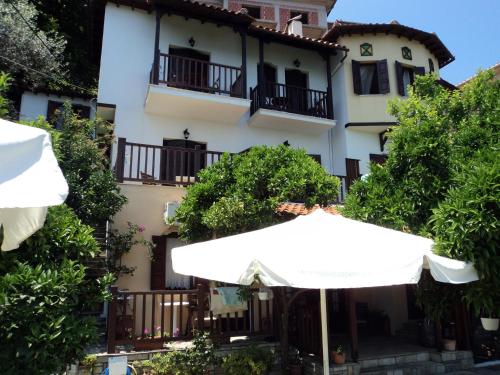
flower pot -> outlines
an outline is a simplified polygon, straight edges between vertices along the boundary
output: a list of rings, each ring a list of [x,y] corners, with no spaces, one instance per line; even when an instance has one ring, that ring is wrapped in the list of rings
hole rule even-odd
[[[258,292],[258,297],[260,301],[268,301],[269,299],[269,293],[267,292]]]
[[[136,350],[156,350],[163,349],[164,345],[163,341],[140,340],[139,340],[138,340],[134,342],[134,346]]]
[[[346,357],[345,353],[339,353],[335,351],[334,351],[330,354],[332,354],[332,359],[335,364],[344,364],[346,359]]]
[[[455,351],[456,349],[456,340],[448,339],[443,339],[442,341],[444,350],[449,351]]]
[[[290,375],[302,375],[302,366],[299,364],[294,364],[290,365]]]
[[[481,318],[481,322],[483,327],[486,331],[494,331],[498,330],[499,326],[499,319],[497,318]]]

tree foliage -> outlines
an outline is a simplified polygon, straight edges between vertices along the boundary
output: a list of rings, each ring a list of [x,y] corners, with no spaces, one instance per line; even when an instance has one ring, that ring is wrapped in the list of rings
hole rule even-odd
[[[49,374],[61,372],[69,363],[83,357],[85,347],[93,343],[96,337],[95,319],[80,316],[82,311],[87,311],[103,300],[107,293],[106,288],[110,281],[108,275],[96,280],[86,278],[84,260],[91,258],[100,250],[92,234],[92,228],[82,224],[73,211],[65,205],[49,208],[45,226],[22,244],[20,249],[0,255],[0,340],[3,345],[0,351],[0,371],[4,374],[15,374],[24,373]]]
[[[400,124],[392,128],[389,135],[391,149],[385,166],[372,165],[368,176],[354,185],[346,200],[344,214],[354,218],[397,229],[435,237],[437,250],[442,254],[458,259],[474,262],[482,280],[469,289],[465,296],[466,301],[474,303],[478,309],[487,305],[497,313],[500,305],[498,294],[500,259],[498,252],[499,180],[500,82],[495,81],[491,72],[482,72],[463,89],[451,92],[436,84],[433,76],[418,77],[407,100],[395,100],[390,105],[390,111]],[[485,285],[496,286],[485,293],[473,293],[473,287],[486,291]],[[494,299],[493,305],[487,301],[485,294]]]
[[[53,30],[45,32],[38,28],[37,21],[39,14],[36,8],[26,0],[9,0],[0,2],[0,49],[4,58],[0,58],[0,69],[8,73],[20,83],[38,86],[45,85],[50,81],[46,75],[64,77],[66,70],[63,54],[65,50],[66,42],[58,32]],[[36,73],[34,69],[43,73]]]
[[[199,175],[199,182],[189,188],[186,196],[177,211],[175,220],[180,223],[180,234],[183,239],[193,242],[211,238],[214,234],[219,237],[243,232],[260,228],[275,223],[280,220],[275,211],[279,204],[287,201],[304,202],[308,207],[317,204],[326,205],[334,201],[338,193],[339,184],[338,179],[327,174],[323,168],[303,151],[284,146],[273,147],[259,146],[239,155],[224,155],[219,162],[201,171]]]

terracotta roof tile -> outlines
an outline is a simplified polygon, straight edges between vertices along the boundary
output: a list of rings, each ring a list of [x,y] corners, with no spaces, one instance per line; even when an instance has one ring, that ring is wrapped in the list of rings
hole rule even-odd
[[[335,206],[321,207],[318,205],[316,205],[311,208],[307,208],[304,203],[299,203],[287,202],[282,204],[278,207],[276,211],[281,214],[289,214],[297,216],[302,215],[307,215],[313,212],[318,209],[322,209],[326,212],[335,215],[340,215],[340,214]]]

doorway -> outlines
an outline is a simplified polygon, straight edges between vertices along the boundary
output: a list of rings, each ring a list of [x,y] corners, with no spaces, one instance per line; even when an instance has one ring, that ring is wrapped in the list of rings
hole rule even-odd
[[[210,56],[206,54],[193,49],[185,48],[169,47],[169,53],[170,57],[168,60],[168,81],[169,85],[180,88],[185,88],[197,91],[201,91],[205,92],[209,90],[209,73],[208,64],[210,60]]]
[[[201,152],[198,156],[194,151],[197,145],[200,151],[206,151],[206,145],[207,144],[188,140],[176,139],[163,139],[163,146],[171,148],[162,150],[160,166],[160,176],[162,181],[173,184],[177,183],[179,178],[189,180],[195,177],[199,170],[203,169],[206,165],[205,153]],[[195,158],[199,158],[196,162]]]
[[[308,83],[308,76],[307,74],[296,69],[285,70],[286,95],[288,104],[288,111],[296,113],[306,113],[308,108],[308,99],[307,95]]]

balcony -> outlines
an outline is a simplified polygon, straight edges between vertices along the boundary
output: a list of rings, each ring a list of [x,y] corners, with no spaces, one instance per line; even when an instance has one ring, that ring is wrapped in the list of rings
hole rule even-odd
[[[174,186],[185,186],[190,185],[196,182],[197,174],[200,170],[215,163],[220,160],[223,152],[211,151],[203,150],[199,145],[192,149],[188,148],[161,146],[129,142],[124,138],[119,138],[118,143],[116,166],[116,177],[119,182],[127,182],[151,185],[160,184]]]
[[[150,83],[146,100],[145,109],[148,114],[162,115],[221,123],[236,124],[244,113],[250,108],[250,101],[244,98],[244,84],[243,79],[244,75],[241,68],[185,57],[169,54],[159,53],[150,75]]]
[[[332,110],[329,110],[329,100],[327,92],[303,88],[294,86],[275,83],[265,83],[250,90],[250,97],[252,101],[251,112],[250,126],[280,130],[289,130],[311,134],[319,135],[335,126]]]

